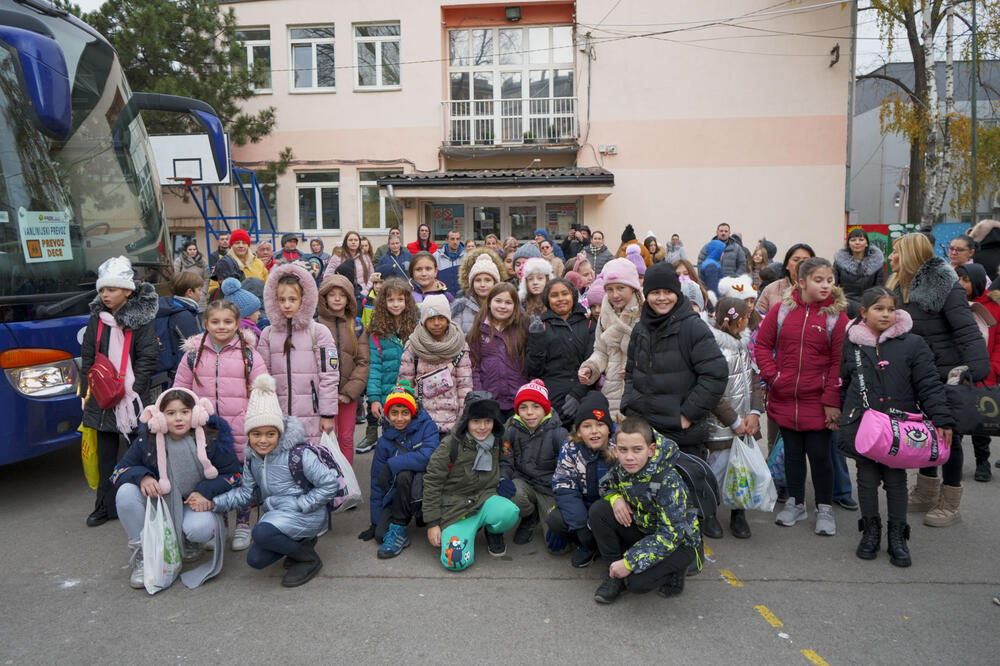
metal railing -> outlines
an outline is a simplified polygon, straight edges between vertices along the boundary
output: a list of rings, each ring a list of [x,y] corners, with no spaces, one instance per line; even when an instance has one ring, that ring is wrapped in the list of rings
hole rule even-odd
[[[492,146],[572,143],[579,139],[579,128],[577,118],[577,97],[559,97],[553,98],[481,99],[477,100],[448,100],[442,102],[442,140],[445,145],[456,146]]]

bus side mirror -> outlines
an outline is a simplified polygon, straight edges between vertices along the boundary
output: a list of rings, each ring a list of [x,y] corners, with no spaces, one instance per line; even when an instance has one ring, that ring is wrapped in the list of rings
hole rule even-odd
[[[57,42],[48,36],[10,25],[0,25],[0,46],[11,52],[26,107],[33,125],[48,136],[57,139],[65,139],[69,136],[72,124],[71,85],[63,52]]]

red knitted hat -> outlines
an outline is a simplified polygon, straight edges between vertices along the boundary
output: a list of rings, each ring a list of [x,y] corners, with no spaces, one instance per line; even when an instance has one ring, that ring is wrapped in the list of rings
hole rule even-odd
[[[541,405],[547,414],[551,412],[551,406],[548,391],[544,383],[541,379],[533,379],[526,384],[520,387],[515,397],[514,406],[516,412],[520,405],[523,401],[532,401]]]
[[[252,243],[248,232],[242,228],[238,228],[231,233],[230,240],[231,245],[236,242],[241,241],[246,242],[248,245]]]

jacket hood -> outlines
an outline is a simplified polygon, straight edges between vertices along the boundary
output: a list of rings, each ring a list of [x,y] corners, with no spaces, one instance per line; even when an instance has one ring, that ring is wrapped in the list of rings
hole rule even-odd
[[[460,265],[458,274],[459,286],[466,296],[472,298],[473,294],[472,286],[469,282],[469,274],[478,257],[484,254],[488,254],[497,268],[501,282],[509,279],[504,262],[495,251],[485,247],[481,247],[468,252]]]
[[[276,452],[287,452],[299,445],[308,444],[305,428],[301,421],[296,416],[283,416],[284,430],[275,449]],[[250,448],[249,443],[246,448]]]
[[[349,318],[356,317],[358,309],[355,294],[354,284],[342,275],[336,273],[324,279],[320,285],[318,293],[319,299],[318,306],[319,318],[322,320],[334,321],[334,316],[326,301],[327,294],[335,288],[340,288],[347,296],[347,304],[345,308],[345,315]]]
[[[403,432],[391,425],[385,425],[383,429],[383,437],[391,441],[396,440],[405,434],[415,432],[424,428],[427,422],[431,422],[431,418],[428,412],[418,403],[418,411]]]
[[[1000,242],[1000,221],[989,219],[987,220],[982,220],[968,231],[969,236],[979,243],[983,243],[987,241]]]
[[[710,328],[717,343],[721,350],[725,351],[738,352],[748,348],[751,341],[751,333],[748,327],[741,332],[739,339],[726,332],[718,329],[714,327],[714,322],[711,322]]]
[[[862,322],[850,325],[847,332],[848,339],[857,345],[873,347],[886,340],[900,336],[911,331],[913,325],[912,318],[906,310],[900,308],[895,311],[896,315],[895,322],[887,329],[880,334],[876,340],[875,332]]]
[[[825,315],[834,314],[845,311],[847,302],[843,290],[838,286],[833,286],[831,293],[826,300],[821,303],[820,312]],[[795,285],[785,290],[781,304],[787,305],[790,309],[795,309],[804,305],[800,291]]]
[[[551,239],[547,231],[547,230],[539,228],[541,229],[535,229],[534,234],[535,236],[540,235],[542,235],[547,241],[551,242]]]
[[[834,257],[834,264],[843,271],[854,274],[871,275],[884,269],[885,259],[883,252],[877,246],[869,245],[864,256],[861,261],[857,260],[850,251],[844,248],[837,250]]]
[[[158,309],[156,317],[168,317],[172,315],[186,310],[194,313],[196,309],[172,296],[165,296],[158,299]]]
[[[300,308],[292,318],[292,329],[306,329],[311,323],[318,304],[318,292],[315,280],[304,268],[293,263],[273,267],[265,284],[263,296],[265,311],[269,313],[271,324],[278,332],[285,333],[287,329],[287,321],[281,316],[281,312],[277,298],[277,290],[280,279],[286,276],[293,276],[297,278],[302,289],[302,304]]]
[[[721,258],[728,244],[718,239],[714,239],[705,246],[706,252],[706,258],[714,260],[718,262]]]
[[[447,292],[447,285],[440,280],[438,278],[433,285],[426,291],[421,288],[418,284],[414,286],[414,291],[423,295],[427,295],[435,293],[442,293]]]
[[[975,263],[970,263],[958,267],[966,272],[972,284],[972,300],[979,298],[985,291],[988,285],[989,281],[987,277],[985,268],[979,264]]]
[[[141,281],[136,281],[137,287],[114,316],[117,323],[124,328],[135,330],[151,322],[156,318],[159,308],[159,299],[154,287],[149,283]],[[91,314],[98,315],[102,312],[110,310],[105,306],[98,292],[90,304]]]
[[[455,320],[460,314],[466,310],[470,311],[473,315],[477,315],[481,308],[473,299],[465,295],[464,297],[458,298],[452,303],[452,319]]]
[[[193,352],[197,352],[206,333],[199,333],[186,338],[182,344],[181,350],[186,353]],[[237,332],[237,336],[241,337],[248,348],[255,349],[257,344],[257,337],[251,330],[240,327]],[[225,347],[237,344],[236,336]],[[214,349],[206,338],[207,347]]]
[[[922,265],[915,274],[910,284],[909,300],[928,312],[936,313],[941,311],[952,288],[958,279],[954,270],[944,258],[934,256]]]
[[[325,246],[324,242],[322,238],[317,237],[310,240],[310,248],[312,242],[318,242],[320,245],[320,251],[321,253],[325,251]]]

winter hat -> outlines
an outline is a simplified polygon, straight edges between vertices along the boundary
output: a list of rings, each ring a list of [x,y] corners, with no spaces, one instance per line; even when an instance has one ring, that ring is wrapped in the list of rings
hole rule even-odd
[[[973,263],[962,265],[955,268],[956,273],[960,278],[964,277],[968,278],[972,285],[972,299],[978,298],[985,292],[988,282],[987,274],[984,267],[979,264]]]
[[[341,275],[349,280],[354,285],[357,281],[357,273],[356,262],[351,260],[347,260],[341,262],[337,267],[334,272]]]
[[[142,422],[147,424],[148,430],[155,435],[158,473],[160,477],[158,482],[161,493],[166,494],[171,492],[171,485],[169,479],[164,435],[168,429],[165,416],[162,411],[162,399],[172,391],[181,391],[195,399],[195,405],[192,411],[192,419],[191,424],[195,431],[196,455],[202,466],[206,479],[215,479],[218,475],[218,471],[211,463],[207,455],[205,435],[203,427],[215,410],[211,401],[206,398],[200,398],[189,389],[174,387],[159,395],[154,405],[148,406],[143,410],[139,418]]]
[[[671,264],[664,262],[659,262],[650,267],[646,274],[643,286],[644,295],[648,295],[652,291],[662,289],[668,290],[678,295],[682,295],[681,287],[679,278],[674,268]]]
[[[578,430],[583,421],[593,419],[605,423],[608,427],[610,431],[614,431],[614,424],[610,415],[610,406],[607,398],[602,392],[594,390],[588,393],[580,402],[574,421],[574,431]]]
[[[655,234],[652,230],[648,230],[646,234],[643,239],[644,241],[650,238],[656,238]]]
[[[246,242],[248,245],[252,243],[248,232],[245,229],[239,228],[231,233],[230,240],[230,246],[236,242],[241,241]]]
[[[241,284],[242,289],[247,291],[254,295],[262,302],[263,300],[264,282],[258,278],[251,277],[243,280]]]
[[[230,256],[226,255],[219,258],[216,264],[213,278],[220,283],[226,279],[232,277],[238,279],[244,279],[244,273],[235,259]]]
[[[579,292],[583,290],[585,280],[583,276],[579,273],[575,271],[568,271],[563,277],[572,283],[577,290]]]
[[[777,252],[777,247],[773,242],[769,241],[765,238],[760,239],[760,245],[762,246],[766,253],[769,261],[773,261],[775,256]]]
[[[550,281],[554,276],[554,271],[552,265],[548,260],[541,258],[531,258],[526,261],[522,267],[522,274],[518,290],[520,299],[523,301],[527,298],[527,285],[526,280],[529,275],[538,274],[543,275]]]
[[[280,433],[284,433],[284,419],[276,391],[276,384],[274,378],[267,374],[259,375],[254,381],[252,389],[245,413],[244,429],[247,435],[255,428],[270,426],[277,428]]]
[[[717,239],[714,239],[705,246],[706,254],[706,259],[712,259],[718,262],[721,258],[726,248],[726,244]]]
[[[604,283],[605,287],[611,284],[624,284],[638,291],[642,288],[639,283],[636,265],[628,259],[622,258],[616,258],[607,262],[603,268],[601,274],[604,278]]]
[[[106,260],[99,266],[96,287],[98,291],[104,287],[113,287],[135,291],[136,287],[134,279],[134,273],[129,259],[123,256],[117,256]]]
[[[252,293],[242,288],[240,282],[235,278],[228,278],[223,281],[221,288],[226,299],[236,305],[239,310],[241,318],[247,318],[255,312],[259,311],[261,307],[261,300]]]
[[[605,295],[604,284],[604,277],[602,273],[594,279],[586,293],[586,296],[588,304],[602,304]]]
[[[485,418],[493,419],[495,424],[499,424],[502,429],[503,421],[501,410],[498,402],[492,398],[492,394],[489,391],[482,390],[478,391],[470,391],[465,400],[464,410],[466,420]]]
[[[622,243],[627,243],[631,241],[637,240],[636,234],[632,225],[628,224],[625,228],[621,235],[621,239]]]
[[[700,307],[700,309],[704,309],[704,297],[698,284],[688,276],[680,276],[681,293],[691,302]]]
[[[522,402],[529,401],[535,402],[542,406],[547,415],[551,410],[551,405],[548,391],[544,383],[541,379],[534,379],[519,388],[516,394],[514,402],[515,413]]]
[[[645,275],[647,267],[644,259],[641,254],[640,246],[633,244],[629,244],[626,249],[626,254],[625,258],[630,261],[635,265],[638,275],[642,276]]]
[[[384,407],[386,414],[393,405],[401,405],[407,408],[410,412],[412,416],[416,416],[418,409],[416,400],[412,389],[408,381],[402,380],[397,383],[388,393]]]
[[[726,297],[736,298],[741,300],[757,297],[757,291],[753,284],[752,278],[747,275],[742,275],[737,277],[727,277],[719,280],[717,292],[721,298]]]
[[[426,296],[420,306],[420,325],[425,324],[428,319],[435,316],[445,316],[451,323],[451,314],[450,305],[445,295],[441,294],[433,294]]]
[[[587,256],[581,252],[577,256],[574,260],[570,269],[572,271],[579,273],[582,263],[589,263]]]
[[[516,264],[517,259],[521,258],[528,259],[541,257],[541,253],[538,247],[531,243],[526,243],[517,249],[514,254],[514,261]]]
[[[281,243],[283,247],[286,242],[292,240],[299,241],[298,235],[294,233],[287,233],[281,236]]]
[[[488,253],[483,253],[476,258],[475,262],[469,271],[468,282],[471,285],[477,275],[485,273],[493,277],[496,283],[500,283],[500,277],[499,272],[495,263]]]

